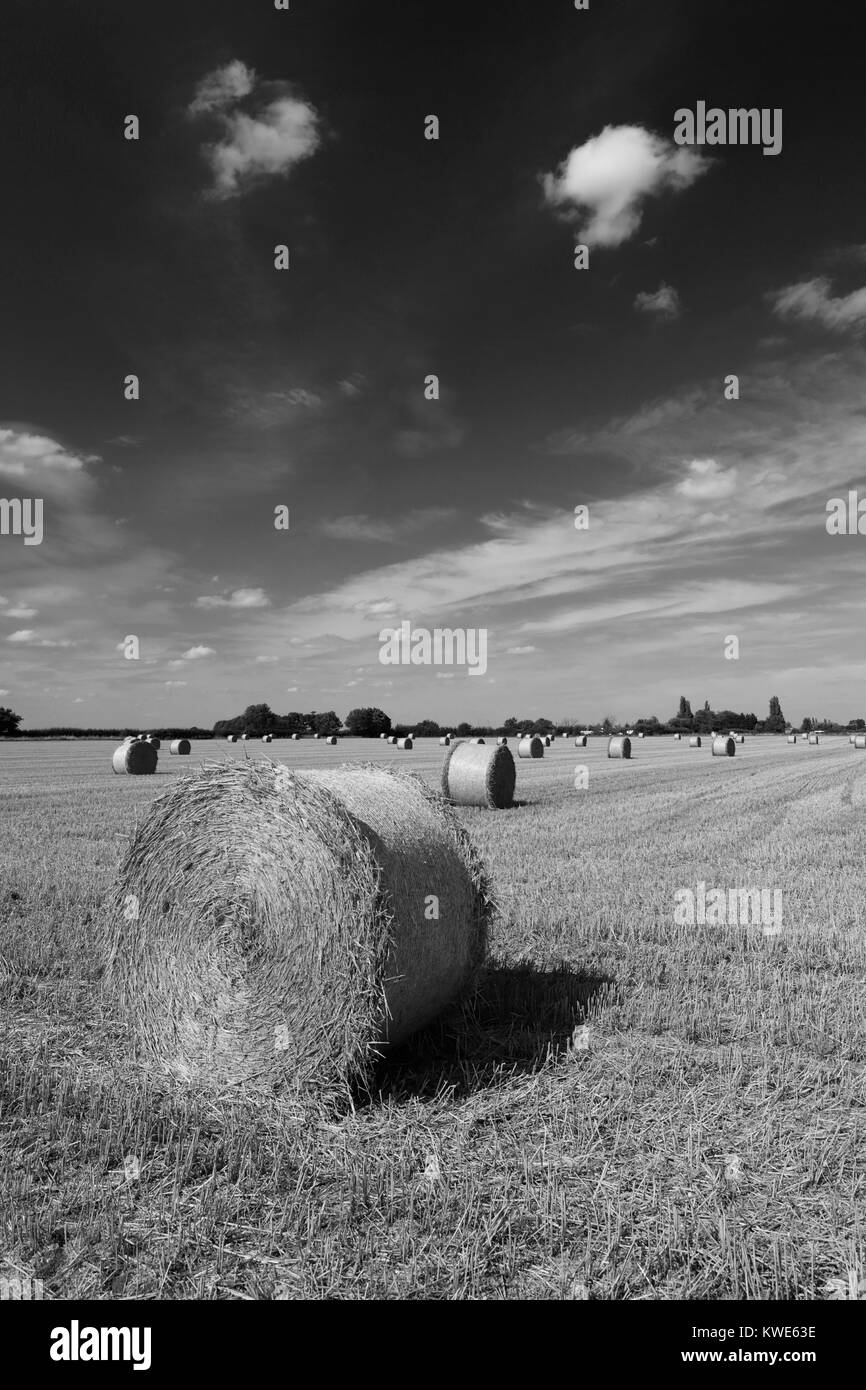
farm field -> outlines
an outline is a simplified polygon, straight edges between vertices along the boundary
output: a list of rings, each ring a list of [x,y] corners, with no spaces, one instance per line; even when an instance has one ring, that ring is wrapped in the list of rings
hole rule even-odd
[[[437,786],[443,751],[430,739],[406,753],[371,740],[233,745],[197,742],[190,758],[171,758],[164,742],[155,777],[115,777],[110,770],[115,741],[0,743],[0,1190],[4,1195],[0,1273],[39,1278],[49,1298],[811,1299],[836,1295],[866,1275],[864,1062],[866,1058],[866,868],[863,857],[866,757],[839,737],[814,746],[753,737],[728,760],[665,738],[634,741],[631,762],[609,761],[601,738],[580,749],[561,739],[538,761],[520,760],[514,810],[458,809],[486,862],[501,910],[492,932],[490,966],[477,994],[382,1065],[377,1090],[345,1115],[323,1112],[309,1125],[274,1098],[206,1095],[174,1086],[136,1065],[121,1025],[100,993],[94,921],[136,820],[170,781],[205,759],[269,757],[299,769],[363,760],[409,768]],[[704,882],[709,888],[765,888],[782,892],[783,930],[767,936],[759,925],[685,926],[675,923],[676,892]],[[574,788],[576,766],[588,767],[588,788]]]

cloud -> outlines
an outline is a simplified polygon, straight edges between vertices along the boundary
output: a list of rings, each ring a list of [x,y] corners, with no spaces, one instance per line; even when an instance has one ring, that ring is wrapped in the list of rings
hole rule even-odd
[[[195,660],[204,659],[216,655],[215,649],[203,645],[199,645],[189,648],[183,655],[183,659],[188,660]]]
[[[195,606],[205,609],[212,609],[225,608],[239,610],[262,608],[269,606],[270,600],[263,588],[242,588],[232,591],[228,597],[218,596],[202,596],[196,599]]]
[[[675,491],[684,497],[699,500],[716,499],[732,495],[737,486],[737,471],[733,468],[724,471],[713,458],[693,460],[689,463],[686,477],[676,484]]]
[[[572,150],[555,173],[542,175],[542,185],[547,203],[578,224],[578,235],[591,246],[616,247],[632,237],[640,227],[644,201],[665,191],[679,192],[688,187],[710,167],[710,161],[689,147],[682,147],[639,126],[630,125],[616,126],[608,125],[598,134]]]
[[[0,697],[4,697],[9,695],[10,691],[7,689],[0,689]]]
[[[198,85],[194,99],[188,108],[189,115],[194,116],[215,111],[220,111],[228,106],[236,104],[239,100],[252,92],[255,82],[255,72],[247,67],[242,61],[235,60],[205,76]]]
[[[164,686],[171,687],[183,687],[187,686],[187,682],[178,680],[168,680],[164,682]]]
[[[23,620],[36,616],[39,610],[34,607],[30,607],[19,604],[10,606],[10,600],[0,595],[0,617]]]
[[[54,491],[67,495],[88,488],[93,482],[84,469],[87,464],[99,461],[98,456],[78,454],[69,450],[50,436],[14,427],[0,428],[0,476],[27,486],[35,495]]]
[[[188,110],[190,117],[211,117],[222,125],[223,138],[203,148],[214,175],[213,196],[224,199],[238,195],[251,185],[267,177],[286,177],[296,165],[313,154],[320,146],[319,115],[307,101],[293,94],[287,83],[260,83],[253,71],[237,60],[207,75],[199,84]],[[265,90],[276,95],[258,106],[252,114],[238,108],[238,102]]]
[[[638,311],[655,315],[662,319],[673,320],[680,316],[681,306],[678,294],[675,288],[666,284],[662,283],[657,291],[653,293],[642,291],[637,294],[634,303],[634,308]]]
[[[6,640],[11,643],[22,645],[49,648],[67,648],[73,645],[70,640],[57,640],[45,638],[40,638],[34,630],[24,629],[10,634]]]
[[[330,538],[350,541],[397,542],[404,537],[446,520],[454,515],[454,509],[446,507],[432,507],[423,509],[416,509],[396,518],[373,518],[366,514],[351,514],[327,519],[321,523],[321,531]],[[385,601],[385,606],[391,608],[391,604]]]
[[[528,645],[526,646],[515,646],[507,648],[507,655],[520,655],[533,653],[538,649],[532,645]]]
[[[825,277],[817,277],[811,280],[792,284],[767,296],[775,313],[782,318],[816,321],[829,330],[838,332],[850,330],[860,334],[866,326],[866,287],[853,291],[847,295],[834,298],[830,293],[830,281]]]

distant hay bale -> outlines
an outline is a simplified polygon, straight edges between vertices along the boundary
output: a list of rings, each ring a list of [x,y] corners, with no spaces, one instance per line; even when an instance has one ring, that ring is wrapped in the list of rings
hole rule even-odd
[[[391,735],[388,739],[388,744],[392,746],[396,746],[398,741],[396,735]]]
[[[856,738],[856,734],[849,734],[849,744],[854,745]],[[790,742],[790,737],[789,740]]]
[[[411,737],[407,736],[397,740],[397,747],[402,750],[411,751],[413,747],[413,741]]]
[[[640,738],[644,738],[646,733],[642,731],[638,733],[637,737]]]
[[[544,744],[541,738],[536,735],[521,737],[518,744],[518,756],[521,758],[530,758],[534,759],[543,758],[544,754]]]
[[[745,735],[742,733],[734,734],[735,740],[738,744],[744,744],[745,740]]]
[[[291,735],[292,741],[298,741],[301,739],[301,735],[296,732]]]
[[[631,739],[625,735],[615,736],[609,739],[607,754],[608,758],[630,759],[631,755]]]
[[[458,741],[450,747],[444,758],[441,780],[443,795],[454,804],[464,806],[485,806],[496,809],[503,809],[512,806],[516,775],[513,756],[506,746],[480,747],[476,744]]]
[[[689,748],[702,748],[702,738],[698,735],[694,735],[689,737]]]
[[[231,743],[237,743],[237,735],[233,734],[229,734],[227,737],[227,741]]]
[[[189,755],[191,751],[191,745],[189,739],[181,738],[172,741],[170,745],[170,754],[175,755]]]
[[[245,732],[241,734],[241,741],[249,741],[250,735]]]
[[[379,737],[380,740],[384,740],[387,738],[387,734],[383,732],[380,732]]]
[[[337,740],[336,736],[332,735],[326,738],[325,741],[329,746],[337,746]]]
[[[579,748],[583,748],[587,747],[587,735],[582,735],[575,737],[574,746]]]
[[[320,737],[320,735],[318,732],[314,732],[313,736],[317,741]]]
[[[148,735],[147,742],[158,751],[161,749],[161,741],[157,736]]]
[[[451,810],[416,777],[372,767],[345,767],[300,774],[265,759],[202,766],[155,800],[134,834],[101,919],[106,987],[128,1021],[140,1058],[177,1079],[215,1087],[249,1085],[332,1100],[353,1084],[364,1085],[383,1050],[424,1027],[471,985],[485,952],[491,897],[482,862]],[[137,919],[130,923],[126,906],[132,894],[138,902]],[[438,908],[435,922],[428,917],[431,897]]]
[[[470,743],[474,745],[484,745],[486,740],[482,737],[475,737],[470,740]]]
[[[713,738],[712,751],[712,756],[721,756],[734,757],[736,749],[735,739],[730,736],[718,735]]]
[[[120,745],[115,751],[112,757],[113,771],[117,774],[146,775],[155,773],[158,761],[158,753],[155,747],[147,741],[131,740]]]
[[[797,735],[794,733],[787,735],[787,742],[790,744],[797,744]]]
[[[552,741],[550,735],[544,735],[544,747],[550,747]]]
[[[439,738],[439,746],[449,747],[451,743],[451,739],[448,735]]]
[[[499,736],[496,741],[499,746],[507,746],[507,736]]]
[[[808,737],[808,743],[811,745],[819,745],[819,739],[818,734],[810,733]]]
[[[682,737],[681,733],[678,732],[673,734],[673,739],[676,741],[681,741]]]
[[[270,744],[273,740],[273,736],[270,734],[264,734],[263,737],[263,742]]]
[[[856,749],[866,749],[866,734],[859,734],[855,736],[855,741],[854,745]]]

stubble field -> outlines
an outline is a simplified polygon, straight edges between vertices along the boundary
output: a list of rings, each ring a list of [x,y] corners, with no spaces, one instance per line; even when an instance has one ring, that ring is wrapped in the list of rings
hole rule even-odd
[[[40,1279],[46,1298],[297,1298],[764,1299],[850,1296],[866,1272],[864,1228],[864,826],[866,758],[841,738],[813,747],[768,738],[748,740],[731,761],[663,739],[636,742],[632,763],[608,762],[602,738],[581,751],[561,741],[539,762],[518,762],[517,807],[505,812],[458,810],[486,860],[502,911],[492,933],[490,967],[477,995],[382,1066],[377,1092],[344,1115],[322,1112],[311,1125],[271,1098],[199,1095],[141,1071],[101,991],[93,922],[136,820],[168,782],[202,759],[246,756],[243,745],[197,744],[190,759],[170,758],[165,744],[154,778],[113,777],[110,742],[0,743],[0,1276]],[[762,887],[783,893],[783,931],[766,936],[759,925],[677,926],[675,893],[703,882],[710,888]],[[346,741],[334,749],[309,741],[247,748],[299,768],[368,758],[413,769],[437,785],[442,751],[430,740],[405,753],[371,741]],[[590,769],[586,790],[573,786],[578,764]]]

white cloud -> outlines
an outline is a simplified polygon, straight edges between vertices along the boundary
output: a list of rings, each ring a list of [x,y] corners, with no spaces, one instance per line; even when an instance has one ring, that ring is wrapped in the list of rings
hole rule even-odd
[[[823,276],[811,280],[792,284],[768,295],[774,312],[781,318],[812,320],[833,331],[852,330],[859,333],[866,327],[866,287],[853,291],[847,295],[833,298],[830,292],[830,282]]]
[[[254,70],[250,69],[241,61],[235,60],[205,76],[198,85],[194,99],[188,108],[189,114],[193,116],[220,110],[235,103],[252,92],[256,78]]]
[[[22,645],[52,648],[67,648],[72,645],[71,641],[40,638],[34,630],[23,629],[10,634],[6,640],[11,643]]]
[[[676,192],[687,188],[710,167],[710,161],[689,147],[678,147],[671,141],[635,125],[609,126],[570,152],[555,174],[543,174],[542,183],[547,202],[578,223],[578,235],[591,246],[618,246],[635,234],[641,225],[644,200],[668,190]]]
[[[86,464],[98,461],[98,456],[75,454],[51,437],[26,430],[9,427],[0,429],[0,476],[25,484],[37,495],[43,491],[69,494],[89,487],[93,480],[84,472]]]
[[[286,693],[296,693],[299,687],[295,686],[286,688]]]
[[[170,687],[185,687],[188,683],[185,681],[173,680],[169,680],[164,682],[165,686]]]
[[[527,646],[517,646],[507,648],[507,655],[518,655],[534,653],[537,649],[535,646],[529,645]]]
[[[196,601],[196,606],[205,609],[227,608],[232,609],[251,609],[267,607],[270,603],[270,599],[262,588],[243,588],[232,591],[228,597],[220,596],[201,596]]]
[[[678,294],[675,288],[666,284],[662,283],[657,291],[653,293],[642,291],[637,294],[634,303],[634,308],[641,312],[652,314],[664,319],[672,320],[678,317],[681,311],[681,306]]]
[[[218,120],[223,128],[223,139],[205,146],[205,153],[215,177],[214,195],[221,198],[236,196],[252,183],[266,176],[287,176],[292,168],[315,152],[320,143],[318,114],[308,102],[290,92],[287,84],[259,83],[255,73],[238,60],[208,74],[200,83],[187,113],[192,117],[205,116]],[[239,109],[237,103],[264,88],[280,93],[257,108],[253,115]]]
[[[4,697],[9,695],[10,691],[7,689],[0,689],[0,697]]]
[[[713,458],[693,460],[689,463],[686,476],[677,484],[675,489],[681,496],[691,499],[705,500],[726,497],[734,493],[737,486],[737,471],[733,468],[724,471]]]
[[[454,516],[454,509],[446,507],[431,507],[411,511],[401,516],[388,519],[372,517],[366,514],[352,514],[330,518],[321,523],[321,529],[324,534],[334,539],[383,543],[394,542]],[[394,606],[387,601],[381,601],[377,608],[370,604],[370,611],[386,611]]]
[[[11,601],[0,595],[0,617],[23,620],[36,616],[39,610],[35,607],[31,607],[19,604],[10,606]]]
[[[203,645],[199,645],[189,648],[183,655],[183,660],[196,660],[208,658],[216,655],[215,649]]]

